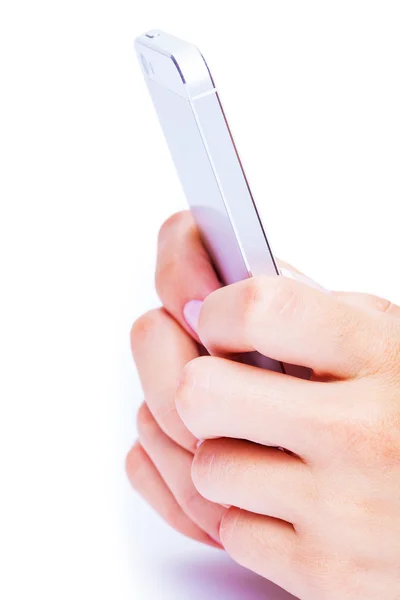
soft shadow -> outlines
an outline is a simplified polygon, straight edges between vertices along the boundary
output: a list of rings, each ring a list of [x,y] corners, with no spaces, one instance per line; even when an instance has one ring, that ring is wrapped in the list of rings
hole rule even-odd
[[[204,600],[205,598],[215,600],[295,600],[293,596],[284,591],[280,588],[236,564],[224,555],[220,555],[216,552],[214,557],[207,557],[207,559],[191,561],[187,560],[163,561],[163,565],[158,565],[158,574],[160,573],[180,589],[187,588],[189,600]]]

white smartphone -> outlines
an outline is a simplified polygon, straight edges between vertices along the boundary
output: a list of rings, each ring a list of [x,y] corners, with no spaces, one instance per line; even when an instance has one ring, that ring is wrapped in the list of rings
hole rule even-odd
[[[197,47],[159,30],[151,30],[136,39],[135,45],[139,61],[183,188],[200,233],[222,283],[229,284],[257,275],[279,275],[279,271],[248,183],[211,74],[206,62]],[[301,376],[308,376],[296,368],[254,353],[249,353],[245,362],[275,371]]]

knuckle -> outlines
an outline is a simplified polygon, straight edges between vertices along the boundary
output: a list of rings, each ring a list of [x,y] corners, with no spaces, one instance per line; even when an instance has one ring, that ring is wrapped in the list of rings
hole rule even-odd
[[[201,450],[197,451],[193,459],[191,469],[191,474],[192,480],[197,490],[203,495],[204,489],[203,489],[205,477],[205,469],[203,460],[200,457],[202,454]]]
[[[327,600],[331,598],[330,589],[332,582],[332,574],[333,570],[342,574],[336,587],[341,593],[342,590],[341,583],[344,579],[344,576],[349,574],[341,565],[335,565],[331,556],[321,551],[318,544],[314,540],[305,547],[301,544],[294,552],[293,562],[295,571],[302,577],[306,589],[313,595],[315,594],[321,600]]]
[[[243,307],[242,306],[245,331],[250,339],[253,333],[258,330],[260,324],[259,321],[262,317],[261,313],[265,312],[266,296],[265,292],[266,284],[265,278],[262,277],[252,278],[247,281],[244,288]]]
[[[253,315],[255,308],[260,301],[261,290],[262,286],[262,279],[264,279],[260,277],[256,278],[254,277],[247,280],[243,285],[243,305],[242,309],[246,325],[251,326],[253,319]]]
[[[286,318],[290,318],[295,315],[301,304],[296,282],[284,277],[278,277],[274,278],[261,276],[248,280],[245,290],[245,295],[243,303],[244,320],[247,333],[251,340],[254,335],[258,336],[260,331],[260,327],[267,314],[269,319]]]
[[[241,510],[235,507],[231,507],[226,511],[221,520],[219,532],[219,535],[222,545],[233,558],[237,557],[240,546],[237,539],[237,523],[240,516]]]
[[[219,289],[212,292],[203,300],[203,304],[199,313],[196,331],[200,339],[203,346],[210,352],[218,352],[218,347],[215,343],[215,331],[214,324],[216,316],[219,312],[220,299],[222,290]]]
[[[330,447],[335,448],[340,447],[342,452],[349,456],[354,456],[354,455],[365,451],[366,440],[371,438],[371,431],[364,418],[352,418],[342,419],[338,417],[325,425],[325,437],[331,440]]]
[[[286,318],[295,315],[300,305],[300,296],[298,290],[298,283],[285,277],[278,277],[274,283],[270,299],[269,309],[273,315],[282,316]]]
[[[358,320],[354,320],[351,327],[349,325],[346,337],[347,341],[362,335],[365,349],[364,355],[358,357],[357,365],[360,377],[381,375],[388,381],[399,383],[400,377],[400,328],[399,319],[389,318],[384,314],[377,311],[369,316],[368,329],[362,329],[363,321]]]
[[[182,375],[179,384],[179,389],[185,389],[183,390],[191,389],[198,385],[205,386],[211,366],[216,359],[214,357],[206,356],[199,356],[186,363],[182,371]]]
[[[399,377],[400,373],[400,332],[397,323],[392,327],[390,327],[389,331],[384,331],[381,342],[380,355],[381,363],[383,370]]]
[[[400,382],[400,329],[399,320],[390,318],[376,312],[371,318],[370,322],[372,335],[364,335],[365,356],[359,358],[358,363],[359,377],[373,376],[382,376],[384,381],[399,384]],[[347,336],[348,340],[361,334],[359,329],[354,328]]]
[[[326,320],[330,320],[332,324],[332,330],[335,332],[334,337],[335,342],[339,350],[348,348],[349,342],[358,338],[360,334],[360,323],[358,319],[354,318],[354,316],[351,312],[343,311],[341,306],[337,306],[332,312],[324,316]],[[354,362],[358,365],[360,359],[357,357]],[[323,326],[322,321],[319,325]]]
[[[184,368],[176,391],[175,400],[175,404],[179,415],[185,424],[194,435],[200,435],[201,423],[207,412],[208,400],[210,384],[210,370],[211,364],[215,359],[211,357],[197,357],[186,364]],[[200,397],[201,402],[196,401]],[[198,412],[201,408],[201,414]]]
[[[216,473],[220,483],[222,468],[219,451],[218,453],[219,444],[214,440],[208,440],[203,442],[200,448],[196,453],[193,459],[191,471],[192,480],[199,492],[206,498],[215,480],[215,475]]]
[[[284,277],[278,277],[274,278],[266,277],[253,278],[249,287],[245,304],[245,308],[250,320],[254,314],[258,316],[267,310],[274,315],[286,315],[295,311],[298,303],[298,294],[296,282]]]
[[[149,429],[156,423],[149,409],[144,402],[140,407],[137,413],[136,423],[139,439],[141,439],[146,435],[147,437]]]
[[[399,307],[388,299],[384,298],[374,295],[368,295],[367,297],[369,300],[372,309],[378,311],[376,312],[384,313],[392,315],[399,315]]]
[[[190,408],[191,400],[193,393],[193,388],[195,384],[195,373],[197,368],[196,361],[199,359],[194,359],[185,364],[183,369],[181,375],[177,388],[175,398],[175,404],[180,415],[186,415]]]
[[[345,598],[366,597],[368,591],[361,582],[365,580],[365,573],[372,569],[374,561],[368,558],[366,553],[362,551],[351,557],[341,554],[332,555],[328,552],[321,552],[319,541],[311,538],[306,545],[300,545],[295,553],[295,570],[305,583],[305,588],[312,597],[317,597],[321,600],[333,600],[337,598]],[[336,584],[333,592],[332,588],[332,573],[335,573]]]
[[[373,295],[371,297],[371,301],[373,305],[373,308],[379,312],[386,313],[390,312],[393,307],[393,305],[389,300]]]
[[[397,407],[383,406],[373,401],[366,401],[358,415],[353,415],[348,419],[334,422],[331,426],[331,435],[337,440],[341,440],[342,450],[361,466],[366,464],[366,457],[368,457],[367,466],[374,465],[384,465],[388,468],[399,463],[400,455],[400,439],[399,435],[400,415]]]
[[[153,309],[142,315],[136,320],[132,326],[130,334],[132,351],[139,349],[144,339],[148,337],[149,333],[153,332],[155,328],[158,328],[165,318],[165,311],[161,308]]]
[[[203,376],[204,370],[203,364],[208,357],[198,357],[186,363],[183,369],[176,393],[176,403],[182,411],[189,407],[193,396],[194,388],[198,385],[199,381]]]
[[[376,414],[367,424],[364,441],[370,450],[370,452],[377,462],[385,466],[385,468],[397,467],[400,459],[400,435],[399,437],[400,416],[399,411],[397,406],[385,406],[384,409],[381,408],[376,411]]]
[[[146,461],[146,454],[139,442],[136,442],[127,455],[125,461],[125,470],[131,484],[135,487],[141,477],[142,470],[145,465]]]

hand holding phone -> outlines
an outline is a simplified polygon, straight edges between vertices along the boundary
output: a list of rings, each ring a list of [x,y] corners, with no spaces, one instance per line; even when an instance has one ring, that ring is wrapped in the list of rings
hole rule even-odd
[[[158,30],[153,30],[136,39],[136,48],[145,78],[183,188],[196,223],[220,281],[226,285],[257,275],[279,275],[279,271],[252,195],[210,71],[202,55],[196,47]],[[256,353],[248,353],[244,361],[267,369],[303,377],[309,377],[309,371],[302,368],[286,365]]]

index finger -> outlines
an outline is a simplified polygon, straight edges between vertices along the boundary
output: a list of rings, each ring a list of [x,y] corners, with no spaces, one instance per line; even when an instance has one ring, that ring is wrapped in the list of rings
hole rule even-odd
[[[385,314],[364,310],[303,284],[284,277],[258,277],[237,283],[217,291],[206,300],[200,313],[198,332],[203,343],[211,354],[221,355],[255,350],[276,360],[286,363],[302,365],[311,368],[315,373],[343,378],[351,378],[375,371],[380,367],[388,367],[399,352],[397,320]]]
[[[184,307],[188,301],[202,301],[212,292],[221,286],[208,254],[204,246],[192,215],[188,210],[172,215],[163,225],[159,233],[156,272],[156,289],[162,303],[168,312],[197,340],[197,336],[186,322],[184,314]]]

